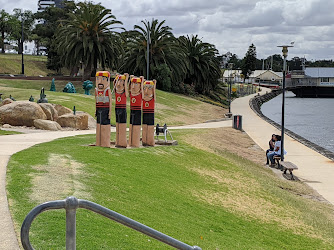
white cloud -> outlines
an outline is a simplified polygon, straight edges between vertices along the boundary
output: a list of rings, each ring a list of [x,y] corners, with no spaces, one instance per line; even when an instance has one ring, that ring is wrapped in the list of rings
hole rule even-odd
[[[295,47],[290,49],[289,57],[306,55],[308,59],[334,58],[333,42],[334,38],[334,1],[330,0],[214,0],[131,0],[93,0],[93,2],[100,2],[104,6],[111,9],[116,17],[123,22],[126,29],[132,29],[135,24],[140,24],[140,20],[156,18],[161,21],[166,19],[166,24],[173,28],[173,32],[177,36],[185,34],[197,34],[205,41],[215,44],[221,54],[230,51],[237,54],[240,58],[244,56],[250,44],[254,43],[257,48],[258,58],[265,58],[272,54],[281,53],[277,45],[285,44],[295,40]],[[37,10],[37,4],[38,0],[28,1],[19,0],[15,1],[0,0],[1,7],[9,11],[18,6],[25,9]]]

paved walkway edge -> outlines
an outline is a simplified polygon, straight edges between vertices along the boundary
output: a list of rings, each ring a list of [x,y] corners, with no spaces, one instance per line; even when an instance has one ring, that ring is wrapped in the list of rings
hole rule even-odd
[[[1,218],[0,223],[1,232],[0,243],[0,249],[6,249],[10,250],[19,249],[19,245],[14,228],[13,222],[9,209],[6,191],[6,175],[7,167],[6,167],[10,158],[10,156],[0,156],[0,167],[1,165],[0,172],[0,215]]]

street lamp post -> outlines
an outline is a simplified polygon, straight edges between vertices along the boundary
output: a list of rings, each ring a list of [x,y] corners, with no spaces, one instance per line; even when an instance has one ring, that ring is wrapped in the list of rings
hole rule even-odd
[[[229,86],[228,90],[229,98],[229,115],[231,115],[231,93],[232,95],[231,90],[232,81],[231,83],[232,72],[231,74],[233,67],[233,63],[229,63],[228,65],[229,69],[229,73],[228,77],[229,81]]]
[[[150,36],[150,26],[149,22],[147,22],[148,26],[147,24],[147,81],[149,78],[149,52]],[[152,22],[153,24],[153,19]]]
[[[284,161],[284,125],[285,107],[285,87],[286,69],[286,60],[288,53],[288,48],[290,47],[294,47],[291,45],[282,45],[276,47],[282,47],[282,51],[284,59],[283,66],[283,83],[282,90],[283,88],[282,99],[282,110],[281,127],[281,161]]]
[[[23,28],[24,24],[23,13],[21,13],[21,38],[22,42],[21,40],[22,56],[22,75],[24,75],[24,35]]]

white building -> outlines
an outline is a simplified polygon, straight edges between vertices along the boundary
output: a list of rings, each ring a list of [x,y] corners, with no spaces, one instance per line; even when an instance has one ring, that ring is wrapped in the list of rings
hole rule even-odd
[[[245,83],[259,84],[257,83],[268,83],[269,85],[273,84],[277,85],[282,83],[282,80],[283,76],[282,72],[275,72],[271,70],[256,70],[252,72],[252,73],[249,77],[249,79],[245,79]],[[229,79],[233,82],[244,82],[243,76],[241,70],[230,70],[226,69],[224,72],[223,77],[223,81],[227,83]]]

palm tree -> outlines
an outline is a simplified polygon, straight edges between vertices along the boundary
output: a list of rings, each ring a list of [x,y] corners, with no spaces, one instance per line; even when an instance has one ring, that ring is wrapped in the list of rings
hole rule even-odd
[[[79,66],[81,63],[84,68],[84,73],[83,78],[88,80],[93,70],[97,70],[98,64],[103,68],[114,68],[121,49],[117,41],[117,33],[112,32],[113,26],[116,24],[122,24],[121,22],[116,20],[115,16],[111,14],[111,10],[103,7],[103,6],[85,2],[86,3],[78,3],[78,9],[73,13],[69,13],[69,20],[65,20],[57,32],[56,37],[57,37],[58,51],[65,65],[71,68]]]
[[[220,75],[220,66],[218,58],[216,56],[218,52],[214,45],[207,43],[202,42],[197,35],[192,37],[187,36],[183,36],[179,37],[179,44],[186,56],[187,70],[187,74],[184,80],[184,83],[189,84],[194,84],[196,89],[200,93],[207,93],[214,88]]]
[[[143,26],[135,25],[133,31],[124,32],[123,36],[126,44],[126,51],[123,65],[121,66],[121,70],[131,72],[138,75],[146,75],[147,53],[147,38],[149,33],[150,41],[149,50],[150,72],[150,76],[155,77],[155,71],[151,70],[160,66],[158,65],[166,64],[171,71],[171,77],[173,81],[180,81],[184,75],[186,71],[183,52],[179,48],[177,40],[171,31],[172,29],[168,26],[164,26],[165,20],[160,22],[155,18],[152,22],[146,21],[142,21]]]

